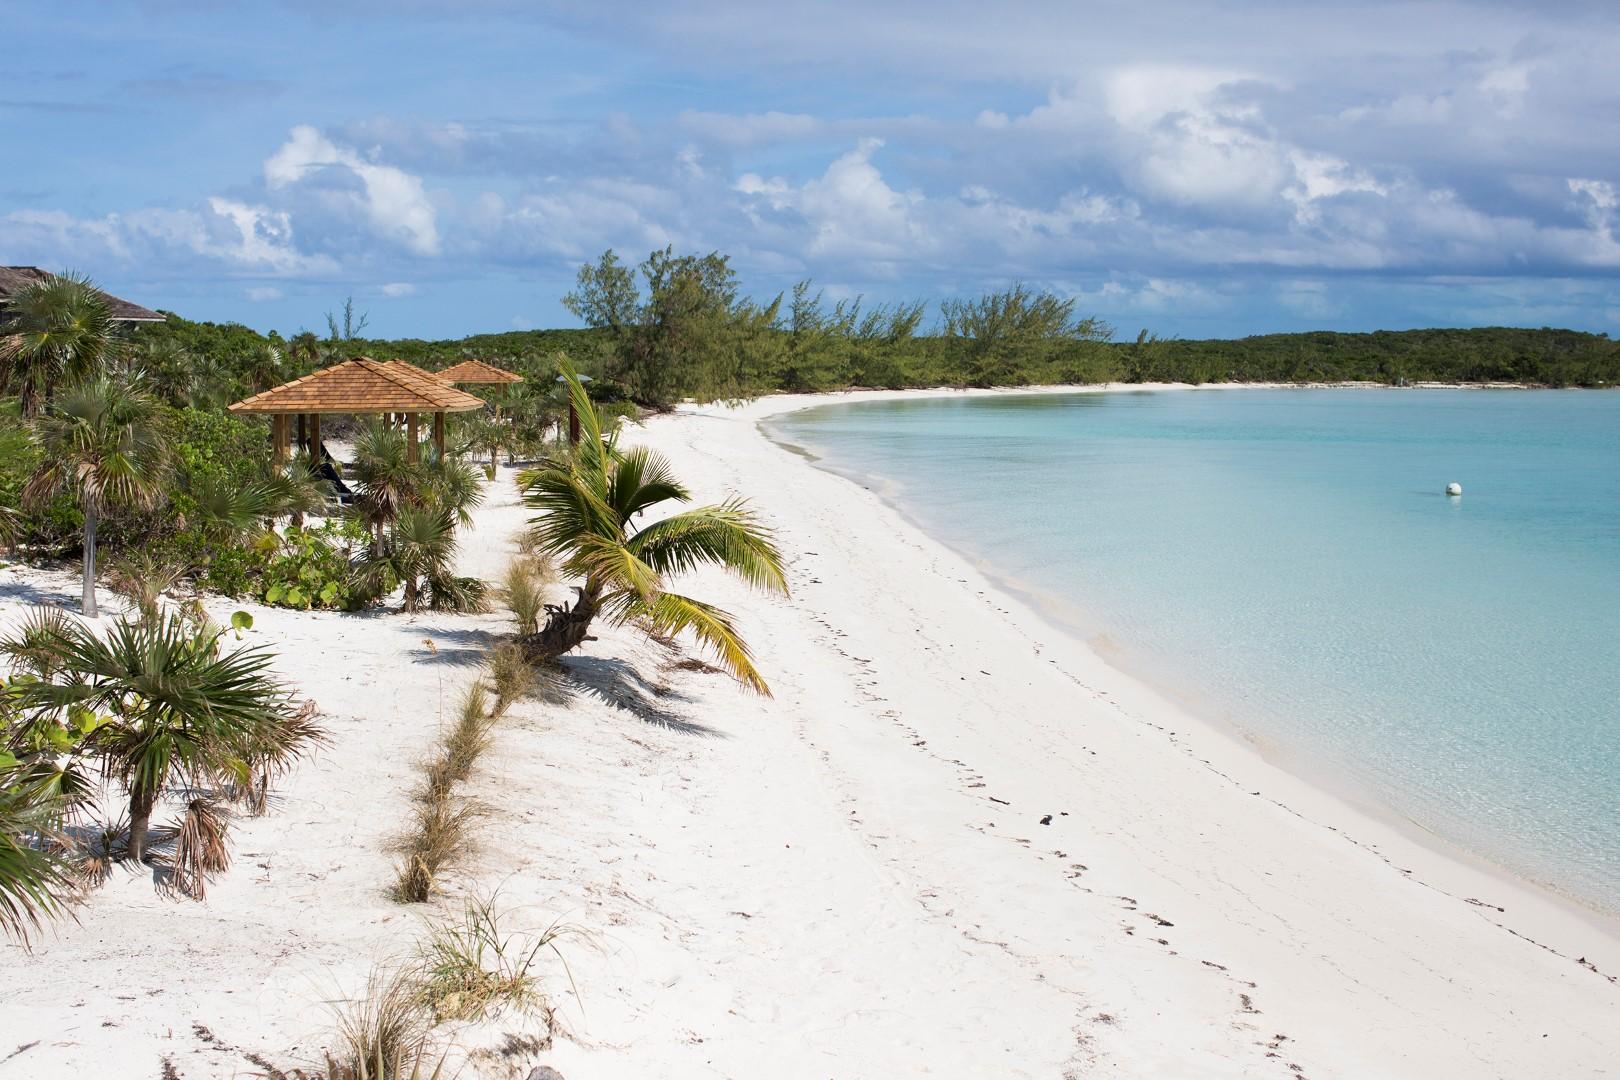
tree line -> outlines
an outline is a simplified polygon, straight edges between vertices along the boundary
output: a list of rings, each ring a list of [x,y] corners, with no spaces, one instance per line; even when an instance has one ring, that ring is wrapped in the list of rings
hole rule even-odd
[[[746,295],[728,257],[719,253],[681,255],[666,247],[632,266],[611,250],[582,267],[563,303],[587,328],[517,331],[446,340],[364,338],[365,316],[350,305],[327,319],[329,335],[258,333],[242,325],[193,322],[176,316],[131,332],[129,359],[171,400],[211,408],[332,362],[358,355],[403,359],[431,370],[472,356],[492,360],[548,385],[560,352],[593,378],[592,397],[660,408],[687,397],[706,400],[854,388],[1168,382],[1513,382],[1541,386],[1609,387],[1620,383],[1620,344],[1603,335],[1564,329],[1499,327],[1346,333],[1319,331],[1204,340],[1165,339],[1147,331],[1121,340],[1107,323],[1077,311],[1075,300],[1020,284],[973,298],[874,304],[861,297],[833,298],[807,280],[766,301]],[[530,385],[517,393],[534,397],[553,388]]]

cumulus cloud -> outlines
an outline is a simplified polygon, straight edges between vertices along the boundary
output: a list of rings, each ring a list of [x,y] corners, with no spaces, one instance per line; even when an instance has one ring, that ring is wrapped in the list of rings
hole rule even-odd
[[[417,255],[438,255],[440,248],[435,209],[425,193],[421,179],[401,169],[369,160],[352,147],[340,146],[313,127],[301,124],[293,129],[285,143],[263,163],[266,185],[273,191],[301,185],[317,190],[329,204],[354,206],[368,218],[378,236],[399,243]],[[349,177],[359,181],[358,191],[343,181]]]
[[[282,278],[342,276],[373,296],[427,295],[443,281],[562,279],[610,245],[632,259],[661,246],[730,252],[749,287],[768,293],[807,273],[848,294],[934,296],[1021,280],[1070,292],[1101,310],[1174,319],[1355,320],[1379,305],[1417,319],[1431,309],[1388,298],[1476,296],[1489,309],[1537,316],[1587,306],[1587,324],[1613,324],[1620,168],[1620,86],[1606,75],[1620,20],[1606,5],[1578,3],[1552,10],[1512,0],[1448,0],[1428,5],[1238,5],[1215,21],[1193,0],[1100,0],[1082,18],[1063,0],[1019,0],[1003,5],[914,0],[783,9],[699,0],[676,11],[604,1],[591,5],[454,8],[458,22],[488,18],[506,34],[562,27],[581,45],[633,50],[638,75],[565,63],[497,88],[492,67],[487,99],[435,97],[432,116],[386,95],[365,102],[364,113],[262,135],[241,157],[237,180],[104,214],[66,208],[14,210],[0,218],[7,258],[92,266],[103,260]],[[447,41],[445,63],[477,64],[475,47]],[[1585,281],[1590,288],[1528,290],[1533,281]],[[440,0],[413,0],[402,21],[439,9]]]
[[[337,266],[329,257],[300,253],[294,241],[291,218],[286,212],[220,197],[209,197],[201,206],[185,209],[147,209],[82,218],[62,211],[12,211],[0,219],[5,224],[7,257],[54,266],[98,266],[106,263],[143,264],[149,272],[171,265],[188,266],[199,262],[232,271],[285,276],[317,276],[330,273]]]

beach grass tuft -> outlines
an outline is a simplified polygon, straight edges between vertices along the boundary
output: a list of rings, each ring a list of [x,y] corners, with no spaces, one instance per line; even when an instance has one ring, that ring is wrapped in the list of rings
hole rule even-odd
[[[547,1011],[534,968],[542,951],[550,950],[568,967],[556,942],[573,932],[555,924],[539,935],[507,931],[493,895],[466,899],[461,918],[432,924],[427,939],[420,945],[420,999],[438,1021],[482,1019],[505,1006],[529,1013]]]
[[[536,669],[526,656],[522,647],[513,642],[506,642],[489,651],[486,663],[490,683],[494,693],[494,712],[498,715],[503,714],[512,703],[531,691],[536,683]]]
[[[529,557],[518,557],[509,562],[503,578],[501,594],[517,623],[519,636],[537,633],[544,608],[545,586],[535,568],[536,560]]]
[[[375,968],[362,995],[337,1007],[339,1050],[337,1057],[328,1054],[324,1080],[433,1080],[443,1075],[443,1058],[430,1066],[432,1050],[429,1039],[431,1016],[421,1005],[419,984],[412,970]]]
[[[425,792],[416,804],[412,831],[398,845],[403,860],[398,869],[394,895],[402,903],[420,903],[428,901],[436,893],[436,883],[441,870],[469,849],[473,842],[473,824],[482,814],[480,807],[470,800],[457,796],[451,788],[438,793]]]

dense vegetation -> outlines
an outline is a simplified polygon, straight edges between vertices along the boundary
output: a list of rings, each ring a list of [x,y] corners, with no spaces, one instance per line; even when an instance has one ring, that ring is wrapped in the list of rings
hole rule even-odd
[[[1133,339],[1117,341],[1112,327],[1076,312],[1074,301],[1019,285],[974,299],[873,305],[858,299],[829,302],[809,281],[765,302],[746,297],[725,255],[677,255],[665,248],[632,268],[610,251],[581,269],[575,288],[562,300],[588,328],[510,332],[443,341],[366,339],[352,313],[323,339],[305,331],[291,339],[178,318],[134,331],[133,353],[147,372],[185,371],[190,383],[179,397],[198,405],[221,403],[270,385],[273,375],[289,376],[356,355],[403,359],[433,370],[470,357],[492,359],[530,379],[517,390],[520,402],[561,404],[552,381],[559,352],[592,378],[591,396],[660,408],[683,398],[738,398],[779,391],[822,391],[853,387],[974,386],[1128,382],[1515,382],[1541,386],[1611,386],[1620,384],[1620,344],[1603,335],[1561,329],[1486,328],[1340,333],[1327,331],[1273,334],[1232,340],[1161,339],[1145,331]]]

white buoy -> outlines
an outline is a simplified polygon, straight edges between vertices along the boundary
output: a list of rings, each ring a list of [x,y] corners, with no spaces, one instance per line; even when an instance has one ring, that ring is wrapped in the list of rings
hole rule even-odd
[[[1446,488],[1446,494],[1453,497],[1462,495],[1462,486],[1456,482],[1450,482]]]

